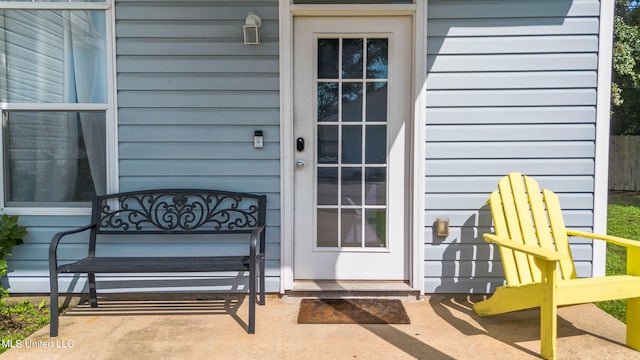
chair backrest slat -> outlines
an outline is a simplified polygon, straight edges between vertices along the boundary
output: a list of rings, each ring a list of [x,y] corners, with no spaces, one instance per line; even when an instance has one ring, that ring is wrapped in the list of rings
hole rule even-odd
[[[549,216],[549,218],[552,235],[555,240],[555,246],[557,251],[562,254],[566,255],[565,259],[559,260],[562,278],[566,280],[577,277],[575,267],[573,261],[567,234],[558,197],[553,191],[543,190],[543,195]]]
[[[498,186],[504,214],[505,221],[507,228],[501,231],[504,235],[498,234],[496,228],[496,234],[500,236],[505,236],[518,243],[525,244],[522,234],[518,214],[518,210],[516,206],[516,200],[509,176],[503,178],[499,181]],[[534,282],[528,257],[525,253],[514,251],[514,260],[516,265],[518,278],[518,284]]]
[[[517,215],[510,218],[514,222],[512,226],[515,229],[519,229],[521,235],[522,243],[526,245],[535,246],[540,246],[537,238],[535,232],[529,199],[522,177],[517,174],[510,174],[508,179],[515,204]],[[528,262],[521,272],[528,268],[532,282],[540,282],[542,277],[541,271],[535,263],[535,257],[528,255],[527,260]],[[528,276],[523,277],[528,280]],[[524,282],[526,280],[520,279]]]
[[[546,190],[541,191],[536,181],[518,173],[513,173],[502,178],[498,184],[498,191],[491,194],[489,201],[491,208],[495,232],[497,236],[505,237],[522,244],[558,251],[567,256],[560,263],[562,278],[566,279],[575,277],[575,272],[562,215],[557,196],[550,191]],[[514,251],[500,247],[500,251],[507,285],[522,285],[541,281],[541,272],[534,257],[518,251]]]
[[[498,191],[495,191],[491,194],[489,202],[491,205],[491,211],[496,235],[506,237],[509,235],[507,229],[506,220],[502,206],[501,207],[502,202]],[[515,252],[508,248],[504,247],[498,247],[500,254],[504,271],[504,273],[507,284],[516,284],[520,283],[516,261],[516,256]]]
[[[526,185],[531,211],[538,240],[541,247],[549,249],[555,249],[553,238],[550,229],[550,223],[547,214],[547,212],[540,189],[537,182],[529,177],[524,176],[524,180]]]

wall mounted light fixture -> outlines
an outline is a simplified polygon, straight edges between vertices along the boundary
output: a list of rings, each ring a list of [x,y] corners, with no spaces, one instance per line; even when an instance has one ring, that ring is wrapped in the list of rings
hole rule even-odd
[[[439,237],[445,237],[449,236],[449,218],[437,218],[436,221],[436,236]]]
[[[244,44],[248,44],[252,45],[256,44],[260,44],[259,34],[259,30],[262,24],[261,18],[257,15],[251,12],[249,12],[245,20],[245,24],[243,25],[244,39]]]

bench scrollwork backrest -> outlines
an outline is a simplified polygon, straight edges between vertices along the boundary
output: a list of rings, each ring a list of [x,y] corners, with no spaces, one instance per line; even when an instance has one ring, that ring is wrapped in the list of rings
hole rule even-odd
[[[181,189],[177,190],[157,190],[137,191],[97,197],[95,205],[99,208],[93,214],[98,214],[98,218],[93,220],[98,225],[98,233],[149,233],[180,232],[217,233],[248,232],[265,222],[264,216],[266,204],[266,199],[264,195],[206,190],[196,190]]]

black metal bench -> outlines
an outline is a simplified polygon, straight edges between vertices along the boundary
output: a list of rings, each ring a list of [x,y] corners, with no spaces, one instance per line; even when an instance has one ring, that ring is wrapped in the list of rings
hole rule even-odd
[[[227,272],[249,272],[249,308],[248,333],[255,333],[255,319],[256,285],[260,295],[258,302],[262,306],[265,301],[264,284],[266,195],[209,190],[179,189],[156,189],[121,193],[95,197],[92,206],[91,224],[77,229],[58,233],[52,238],[49,253],[51,308],[50,337],[58,336],[58,295],[58,275],[62,273],[88,274],[90,307],[97,307],[96,273]],[[96,253],[96,240],[104,236],[116,241],[135,234],[140,238],[153,238],[173,236],[177,242],[185,235],[210,235],[213,242],[230,234],[245,234],[249,236],[246,254],[230,256],[211,256],[207,255],[152,257],[103,257]],[[64,236],[89,231],[88,256],[80,260],[58,265],[58,245]],[[215,254],[215,245],[210,252]],[[125,250],[127,244],[121,244]]]

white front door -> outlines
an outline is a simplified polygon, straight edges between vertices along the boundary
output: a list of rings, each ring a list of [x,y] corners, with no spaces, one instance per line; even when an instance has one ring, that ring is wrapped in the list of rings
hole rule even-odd
[[[294,19],[294,154],[295,167],[294,184],[294,280],[408,280],[410,272],[407,205],[408,179],[406,175],[409,144],[407,138],[411,115],[412,21],[410,17],[313,17],[299,17]]]

